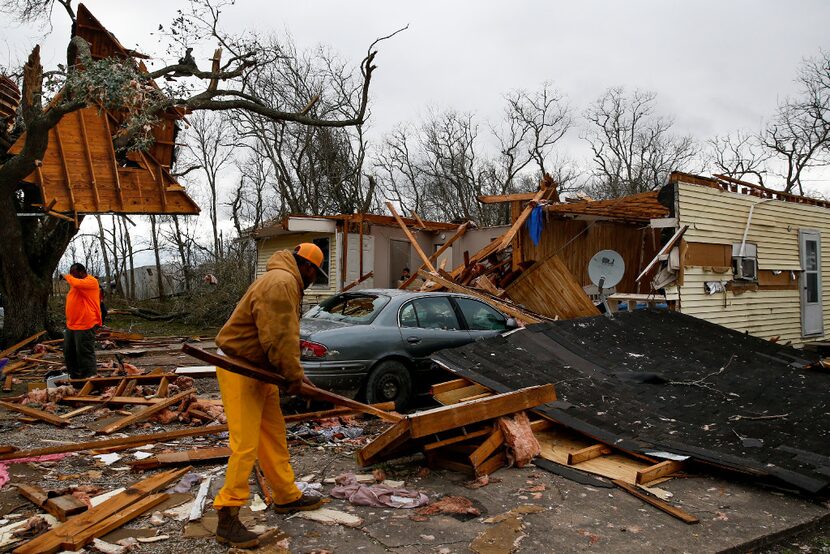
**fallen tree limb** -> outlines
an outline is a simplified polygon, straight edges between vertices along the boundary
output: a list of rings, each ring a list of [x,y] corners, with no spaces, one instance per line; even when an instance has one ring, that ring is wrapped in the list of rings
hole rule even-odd
[[[109,315],[132,315],[150,321],[170,321],[181,318],[189,314],[186,312],[176,312],[165,314],[151,310],[137,308],[131,307],[126,308],[116,309],[109,310]]]

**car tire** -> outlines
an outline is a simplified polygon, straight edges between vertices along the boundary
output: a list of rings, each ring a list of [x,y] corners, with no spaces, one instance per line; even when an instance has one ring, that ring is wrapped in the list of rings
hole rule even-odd
[[[393,360],[387,360],[379,364],[372,370],[367,379],[365,389],[366,400],[370,404],[394,401],[397,410],[402,410],[409,404],[412,394],[412,379],[409,371],[403,363]]]

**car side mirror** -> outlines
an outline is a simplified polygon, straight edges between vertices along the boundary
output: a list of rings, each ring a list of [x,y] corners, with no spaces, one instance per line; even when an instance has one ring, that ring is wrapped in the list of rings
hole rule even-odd
[[[506,329],[511,330],[519,328],[518,321],[517,323],[516,319],[511,317],[507,319],[506,324]]]

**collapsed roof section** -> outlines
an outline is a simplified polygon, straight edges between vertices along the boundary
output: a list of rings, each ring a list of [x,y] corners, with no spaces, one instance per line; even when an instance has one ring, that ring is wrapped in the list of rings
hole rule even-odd
[[[814,494],[830,491],[830,402],[826,392],[830,384],[830,373],[805,359],[800,351],[740,333],[687,315],[666,311],[640,311],[618,314],[613,320],[602,316],[538,324],[521,331],[434,354],[434,360],[457,375],[501,393],[553,382],[560,401],[536,410],[555,421],[606,444],[638,455],[697,460],[766,480],[770,479]]]
[[[49,133],[49,144],[41,165],[24,181],[39,186],[44,206],[50,211],[75,215],[93,213],[154,214],[199,214],[199,208],[169,171],[173,162],[177,121],[184,116],[180,111],[169,110],[161,114],[152,129],[154,143],[147,151],[117,152],[113,143],[113,138],[127,116],[126,110],[106,110],[97,106],[89,106],[83,109],[66,115]],[[144,65],[133,58],[142,56],[127,49],[81,4],[78,8],[73,34],[88,41],[93,59],[117,57],[136,64],[140,71],[146,72]],[[14,155],[22,150],[25,137],[23,133],[9,150]]]

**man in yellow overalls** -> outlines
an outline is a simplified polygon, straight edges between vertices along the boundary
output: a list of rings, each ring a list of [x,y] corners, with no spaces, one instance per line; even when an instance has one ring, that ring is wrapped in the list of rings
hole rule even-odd
[[[265,477],[273,490],[276,511],[281,513],[317,509],[321,504],[319,499],[303,495],[296,486],[287,445],[285,426],[279,403],[278,387],[216,367],[217,375],[229,429],[231,451],[224,485],[213,502],[218,514],[217,541],[244,549],[259,545],[259,536],[244,527],[238,517],[240,507],[246,504],[249,496],[249,478],[255,462],[259,457]],[[296,393],[305,379],[300,360],[299,316],[303,291],[316,280],[318,273],[323,274],[324,253],[314,243],[302,243],[292,251],[286,250],[276,252],[267,262],[267,271],[251,285],[216,338],[216,343],[223,353],[280,374],[290,382],[287,393]]]

